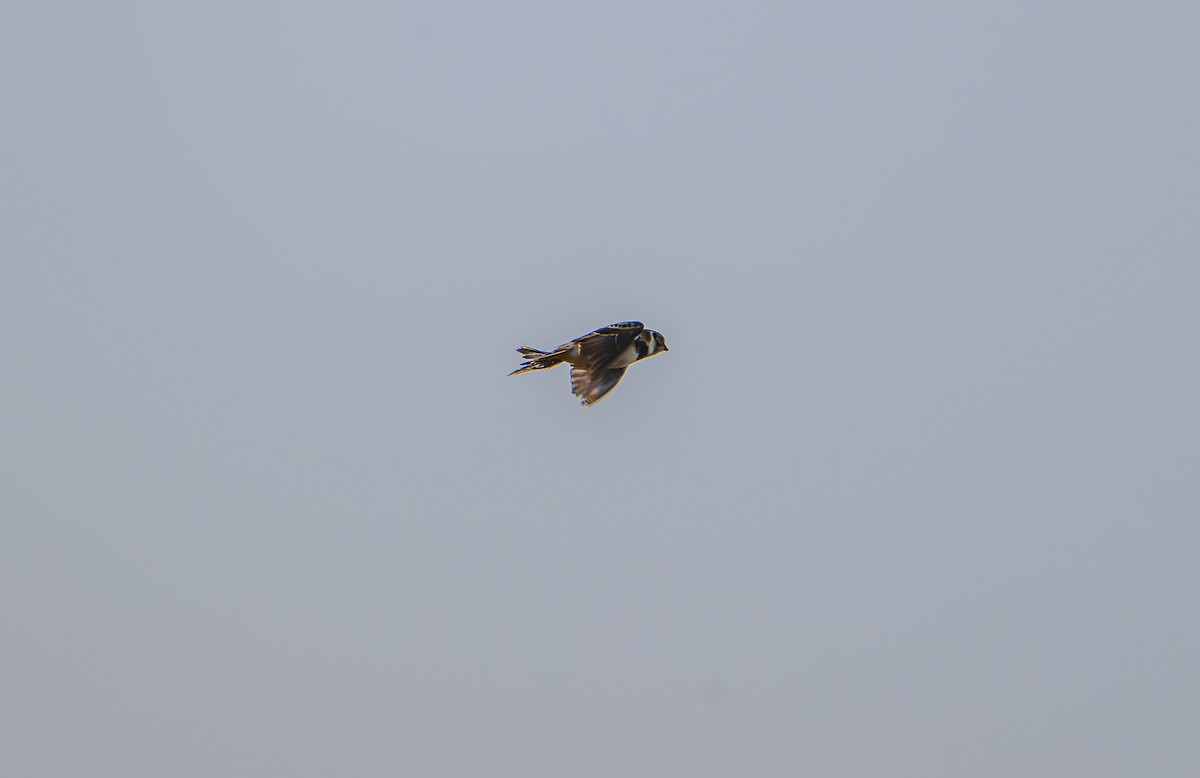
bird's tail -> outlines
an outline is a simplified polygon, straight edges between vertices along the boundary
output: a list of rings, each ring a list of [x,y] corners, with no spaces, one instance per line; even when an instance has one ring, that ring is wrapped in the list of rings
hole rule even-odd
[[[523,347],[516,349],[526,360],[518,369],[509,374],[511,376],[535,370],[545,369],[554,367],[564,361],[562,352],[548,352],[528,347]]]

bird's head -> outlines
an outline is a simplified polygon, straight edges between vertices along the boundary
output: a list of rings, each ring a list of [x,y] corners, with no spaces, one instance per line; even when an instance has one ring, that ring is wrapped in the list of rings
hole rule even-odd
[[[644,353],[640,354],[639,358],[643,358],[654,355],[658,353],[665,352],[669,350],[661,333],[651,330],[644,330],[639,336],[643,341],[645,349]]]

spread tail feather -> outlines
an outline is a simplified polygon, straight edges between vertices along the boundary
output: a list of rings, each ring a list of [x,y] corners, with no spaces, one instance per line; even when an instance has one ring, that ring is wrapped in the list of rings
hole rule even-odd
[[[561,351],[553,353],[527,347],[522,347],[517,350],[526,360],[518,369],[509,374],[511,376],[535,370],[552,368],[563,362]]]

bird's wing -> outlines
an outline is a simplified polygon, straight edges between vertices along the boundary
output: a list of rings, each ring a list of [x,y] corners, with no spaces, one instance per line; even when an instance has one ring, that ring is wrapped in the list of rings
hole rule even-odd
[[[645,329],[641,322],[632,321],[614,324],[599,329],[577,340],[585,364],[598,368],[611,364],[617,357],[628,349],[638,334]]]
[[[639,321],[627,321],[615,323],[599,329],[594,332],[599,333],[607,333],[619,331],[631,331],[633,335],[645,329],[643,323]]]
[[[573,366],[571,370],[571,380],[572,394],[580,398],[581,403],[586,406],[596,403],[615,387],[624,375],[626,368],[608,369],[591,369],[579,366]]]

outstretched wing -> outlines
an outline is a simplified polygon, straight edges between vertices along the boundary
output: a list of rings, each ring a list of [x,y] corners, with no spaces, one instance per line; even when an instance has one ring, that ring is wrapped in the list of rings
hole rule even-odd
[[[610,369],[603,368],[597,369],[578,366],[573,366],[571,370],[571,381],[572,393],[579,398],[582,404],[586,406],[596,403],[601,399],[618,384],[625,372],[626,368]]]
[[[613,324],[599,329],[577,340],[584,363],[595,368],[601,368],[610,364],[631,347],[637,335],[644,330],[643,323],[635,321]],[[620,376],[612,382],[614,386]]]

